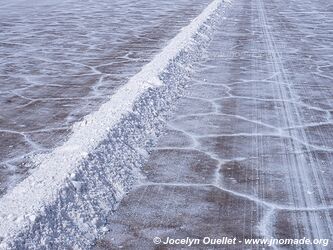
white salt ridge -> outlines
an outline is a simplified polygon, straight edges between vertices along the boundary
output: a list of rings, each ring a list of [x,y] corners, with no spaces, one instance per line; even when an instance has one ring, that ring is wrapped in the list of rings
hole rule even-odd
[[[97,226],[98,217],[103,217],[103,213],[111,212],[110,200],[119,201],[126,192],[126,188],[122,182],[127,182],[128,169],[124,168],[116,173],[120,181],[112,184],[113,192],[109,192],[110,197],[102,197],[107,194],[107,188],[99,183],[99,179],[111,171],[104,166],[106,158],[109,167],[115,157],[108,151],[109,155],[97,156],[103,158],[103,173],[98,173],[100,169],[92,163],[82,164],[97,147],[110,135],[110,131],[118,126],[127,117],[133,112],[134,104],[152,89],[158,89],[164,87],[165,83],[160,79],[162,74],[182,52],[190,51],[196,36],[206,35],[199,31],[212,22],[210,19],[218,16],[223,0],[214,0],[206,9],[177,35],[151,62],[144,66],[140,72],[134,76],[97,111],[85,117],[83,121],[75,124],[72,129],[72,134],[68,141],[48,155],[36,157],[38,165],[31,175],[6,194],[0,200],[0,237],[2,241],[0,248],[4,249],[19,248],[47,248],[52,245],[53,249],[58,249],[70,244],[74,248],[81,248],[89,244],[98,235],[98,230],[91,230]],[[137,165],[140,160],[130,154],[127,148],[119,165]],[[132,153],[147,157],[144,149],[134,148]],[[85,191],[90,182],[97,185],[98,189]],[[62,218],[65,212],[68,217],[80,219],[66,221],[66,218]],[[102,225],[99,229],[100,233],[108,230]],[[114,138],[121,143],[126,138]],[[90,197],[95,197],[97,201],[90,201]],[[117,149],[117,144],[111,146]],[[148,109],[144,105],[142,109]],[[120,126],[119,131],[124,126]],[[100,197],[105,198],[105,202]],[[62,225],[58,225],[60,220]]]

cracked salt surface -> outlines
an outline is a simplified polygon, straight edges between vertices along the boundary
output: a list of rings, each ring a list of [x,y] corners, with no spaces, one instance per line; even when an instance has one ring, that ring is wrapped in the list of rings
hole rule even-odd
[[[199,1],[181,0],[174,3],[165,0],[155,1],[148,0],[130,1],[119,0],[109,1],[61,1],[57,0],[37,1],[16,0],[1,4],[0,15],[0,134],[0,195],[12,188],[29,174],[30,169],[36,167],[28,161],[33,155],[50,152],[54,148],[62,144],[71,133],[71,125],[96,109],[102,104],[147,63],[165,44],[206,7],[209,0]]]
[[[159,140],[143,169],[141,177],[135,187],[120,203],[116,212],[108,217],[109,231],[97,241],[95,249],[111,249],[121,247],[127,249],[154,249],[153,237],[198,238],[208,236],[214,238],[225,236],[241,238],[311,238],[333,239],[333,201],[332,169],[333,155],[332,110],[333,106],[332,67],[332,35],[330,31],[333,18],[332,6],[329,1],[294,0],[290,1],[239,0],[233,2],[209,46],[205,61],[199,62],[194,69],[195,75],[182,99],[177,102],[177,108],[167,121],[165,133]],[[267,249],[294,249],[295,246],[275,246]],[[234,245],[227,249],[248,249],[243,245]],[[325,247],[311,245],[306,249],[322,249]],[[333,248],[330,241],[328,248]]]
[[[162,51],[158,54],[124,85],[115,93],[97,111],[85,116],[83,120],[74,124],[72,128],[72,133],[68,140],[48,154],[39,156],[33,159],[39,164],[26,179],[19,183],[0,198],[0,237],[2,241],[0,247],[5,249],[50,248],[65,249],[69,247],[76,249],[85,249],[90,245],[97,235],[106,231],[105,222],[107,215],[116,208],[117,204],[130,189],[135,179],[143,175],[139,171],[148,155],[147,151],[161,131],[167,112],[182,91],[191,71],[192,65],[202,56],[202,52],[210,39],[213,27],[219,15],[224,12],[225,6],[229,4],[219,0],[215,0],[205,8],[203,12],[194,19],[175,36]]]

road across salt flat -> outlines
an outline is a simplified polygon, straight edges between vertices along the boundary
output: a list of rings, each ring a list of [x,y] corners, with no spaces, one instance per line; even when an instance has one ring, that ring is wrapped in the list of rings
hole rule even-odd
[[[333,186],[332,182],[333,172],[333,76],[332,72],[333,38],[332,32],[333,18],[333,7],[329,0],[316,1],[304,0],[234,0],[226,18],[218,28],[207,53],[207,58],[198,65],[196,75],[189,85],[186,95],[179,101],[177,110],[168,122],[166,134],[160,138],[143,170],[144,178],[123,200],[114,214],[110,215],[108,223],[109,232],[96,242],[95,249],[166,249],[186,246],[157,245],[153,243],[153,237],[160,237],[163,241],[168,238],[204,238],[238,237],[235,245],[209,247],[223,249],[259,249],[258,246],[244,246],[244,238],[284,238],[333,239]],[[278,249],[332,249],[332,241],[326,248],[322,245],[283,246],[277,245]],[[195,245],[194,249],[203,249],[204,245]],[[273,247],[259,246],[268,249]]]
[[[174,36],[207,6],[210,0],[183,0],[172,2],[165,0],[156,1],[146,0],[131,1],[119,0],[108,1],[104,0],[95,1],[61,0],[36,1],[17,0],[13,1],[1,1],[0,16],[0,182],[0,195],[15,185],[28,174],[30,166],[27,162],[27,157],[35,154],[47,152],[62,143],[70,132],[71,125],[85,115],[95,110],[103,103],[136,73]]]

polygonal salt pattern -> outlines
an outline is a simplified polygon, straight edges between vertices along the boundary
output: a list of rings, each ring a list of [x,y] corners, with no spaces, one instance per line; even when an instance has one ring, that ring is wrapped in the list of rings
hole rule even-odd
[[[333,141],[333,111],[332,60],[333,44],[332,33],[333,9],[329,1],[279,0],[265,1],[261,0],[234,0],[227,16],[218,29],[205,57],[196,67],[196,74],[178,104],[178,108],[167,123],[167,130],[160,140],[142,171],[146,179],[141,179],[137,187],[120,203],[118,211],[110,215],[108,225],[110,230],[96,245],[95,249],[112,249],[118,247],[144,249],[164,249],[169,247],[181,249],[186,246],[154,245],[153,238],[157,236],[164,240],[168,237],[174,238],[233,237],[240,239],[262,237],[287,238],[332,239],[333,235],[333,187],[332,183]],[[284,245],[275,247],[261,246],[267,249],[294,249],[295,246]],[[259,247],[239,245],[227,246],[230,249],[250,249]],[[220,249],[226,246],[210,246],[210,249]],[[192,248],[204,249],[202,245]],[[308,249],[317,249],[312,245]]]
[[[206,7],[210,0],[198,1],[183,0],[172,2],[163,0],[157,1],[146,0],[132,1],[117,0],[113,1],[88,1],[68,0],[24,1],[3,2],[0,11],[0,121],[0,159],[1,169],[0,194],[26,176],[31,164],[17,165],[19,163],[29,162],[29,157],[36,154],[48,152],[65,140],[73,123],[97,109],[103,103],[136,73],[185,26]]]

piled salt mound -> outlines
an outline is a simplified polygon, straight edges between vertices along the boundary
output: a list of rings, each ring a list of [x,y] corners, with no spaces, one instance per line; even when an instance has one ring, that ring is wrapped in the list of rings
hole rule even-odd
[[[99,233],[108,230],[103,226],[106,217],[116,206],[123,196],[131,187],[135,179],[140,178],[140,168],[147,158],[147,150],[161,130],[163,123],[163,118],[181,92],[191,71],[191,65],[200,58],[211,37],[214,25],[220,18],[229,3],[219,0],[215,0],[196,18],[187,26],[149,63],[136,75],[95,112],[85,117],[83,121],[75,124],[68,141],[48,155],[39,156],[34,160],[38,165],[31,175],[19,184],[0,199],[0,230],[1,248],[8,249],[64,249],[68,248],[83,249],[90,245]]]

